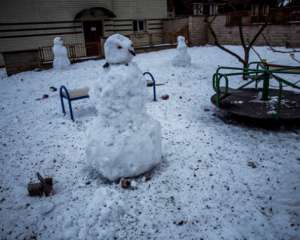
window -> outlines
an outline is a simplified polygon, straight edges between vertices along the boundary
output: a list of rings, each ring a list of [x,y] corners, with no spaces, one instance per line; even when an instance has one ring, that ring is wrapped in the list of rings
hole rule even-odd
[[[251,5],[251,15],[254,16],[258,16],[258,6],[256,5]]]
[[[252,16],[268,16],[269,14],[269,5],[263,4],[264,5],[260,5],[256,4],[257,5],[252,5],[251,8],[251,12]]]
[[[194,15],[203,15],[203,4],[201,3],[194,3],[193,6],[193,11]]]
[[[218,15],[218,5],[216,4],[211,4],[210,7],[210,14],[211,16],[215,16]]]
[[[263,11],[262,9],[263,14],[262,12],[263,16],[268,16],[269,14],[269,5],[264,4],[263,7]]]
[[[134,20],[133,23],[133,31],[136,32],[141,32],[146,31],[146,26],[145,28],[146,24],[146,21],[144,20]]]
[[[194,3],[193,6],[193,13],[194,15],[203,16],[203,15],[207,16],[211,16],[218,15],[218,5],[216,4],[208,4],[198,3]]]

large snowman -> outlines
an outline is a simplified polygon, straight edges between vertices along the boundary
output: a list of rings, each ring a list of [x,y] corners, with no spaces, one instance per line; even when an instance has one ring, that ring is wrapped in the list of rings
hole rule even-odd
[[[70,61],[68,57],[67,49],[66,48],[63,44],[63,41],[61,37],[55,37],[53,41],[53,45],[52,49],[54,57],[53,64],[53,68],[56,69],[63,69],[70,65]]]
[[[135,54],[131,41],[127,38],[119,34],[114,34],[107,39],[104,46],[106,62],[104,74],[100,77],[92,90],[91,95],[99,114],[88,130],[87,159],[92,168],[96,170],[103,176],[111,181],[126,177],[131,177],[139,175],[150,170],[161,161],[161,127],[159,122],[151,118],[146,112],[145,105],[147,97],[146,82],[142,75],[141,71],[136,64],[131,61]]]
[[[172,65],[176,67],[186,67],[191,65],[191,58],[187,50],[187,46],[185,42],[185,38],[182,36],[178,36],[177,39],[177,51],[176,55],[172,61]]]

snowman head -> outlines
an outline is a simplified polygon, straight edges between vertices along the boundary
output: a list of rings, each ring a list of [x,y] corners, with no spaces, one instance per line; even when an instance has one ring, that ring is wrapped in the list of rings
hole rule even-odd
[[[122,35],[118,34],[114,34],[107,39],[104,45],[105,58],[108,64],[126,64],[130,62],[135,54],[132,42],[130,39]]]
[[[54,38],[53,42],[55,46],[56,45],[63,45],[63,41],[61,37],[58,37]]]
[[[182,36],[178,36],[177,39],[177,44],[178,48],[185,48],[186,47],[185,38]]]

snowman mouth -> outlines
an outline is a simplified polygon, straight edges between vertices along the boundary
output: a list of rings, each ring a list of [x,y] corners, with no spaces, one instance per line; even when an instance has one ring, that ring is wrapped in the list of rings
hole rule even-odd
[[[137,54],[132,50],[127,50],[134,56]]]

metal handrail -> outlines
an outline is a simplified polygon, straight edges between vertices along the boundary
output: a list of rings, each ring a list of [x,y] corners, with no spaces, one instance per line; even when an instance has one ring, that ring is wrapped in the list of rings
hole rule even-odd
[[[149,72],[145,72],[144,71],[143,76],[148,75],[149,75],[151,79],[153,84],[152,83],[153,91],[153,101],[157,101],[156,94],[156,82],[154,76]]]
[[[218,67],[212,78],[213,82],[213,88],[216,93],[217,99],[217,106],[220,106],[221,100],[225,98],[230,95],[228,90],[229,88],[230,76],[242,76],[246,73],[249,78],[248,82],[237,88],[237,90],[241,90],[255,81],[256,81],[255,89],[258,89],[258,81],[263,81],[263,85],[262,90],[263,91],[262,98],[265,101],[269,99],[270,82],[270,78],[274,78],[279,84],[278,101],[277,111],[279,114],[282,96],[283,84],[296,89],[300,89],[300,87],[295,84],[283,78],[278,76],[278,74],[300,75],[300,68],[295,66],[281,66],[277,69],[273,69],[269,67],[267,63],[261,62],[250,62],[249,66],[255,65],[255,68],[248,68],[246,72],[243,68],[222,66]],[[225,90],[221,93],[221,85],[222,81],[225,81]],[[230,70],[235,72],[223,72],[223,70]],[[290,70],[299,70],[299,71],[292,71]],[[257,77],[260,76],[260,78]]]

